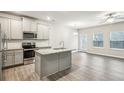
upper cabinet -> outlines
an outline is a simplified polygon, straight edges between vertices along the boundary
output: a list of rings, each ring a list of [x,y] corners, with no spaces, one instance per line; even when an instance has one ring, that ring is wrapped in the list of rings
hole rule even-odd
[[[23,34],[24,30],[26,32],[33,32],[37,33],[37,39],[49,39],[49,27],[46,23],[46,25],[41,22],[37,20],[26,17],[23,17],[23,18],[19,16],[12,16],[6,15],[8,16],[2,15],[1,14],[0,19],[1,31],[5,33],[7,38],[6,39],[12,40],[16,39],[14,40],[19,39],[19,40],[22,39],[23,41]]]
[[[11,27],[10,25],[11,37],[11,39],[23,39],[22,26],[22,21],[20,20],[15,20],[11,19],[10,22]]]
[[[20,20],[11,19],[2,17],[0,17],[1,31],[6,34],[6,39],[22,39],[22,21]]]
[[[49,39],[49,27],[47,25],[39,24],[37,25],[38,29],[37,36],[38,34],[38,39]]]
[[[23,31],[32,31],[33,32],[37,31],[37,25],[36,20],[34,20],[29,18],[23,17]]]
[[[2,17],[0,17],[0,19],[1,31],[6,34],[7,39],[10,39],[10,19]]]

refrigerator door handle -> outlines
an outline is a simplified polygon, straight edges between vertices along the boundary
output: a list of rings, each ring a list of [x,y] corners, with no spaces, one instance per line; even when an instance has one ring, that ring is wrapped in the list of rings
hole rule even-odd
[[[6,35],[4,32],[3,44],[3,62],[6,63],[7,61],[7,51],[8,45]]]
[[[7,62],[7,50],[8,48],[7,37],[5,33],[5,44],[6,42],[5,51],[5,62]]]

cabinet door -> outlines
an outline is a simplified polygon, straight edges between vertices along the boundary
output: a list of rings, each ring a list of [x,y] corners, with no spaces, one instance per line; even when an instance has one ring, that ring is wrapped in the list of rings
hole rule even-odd
[[[15,65],[19,64],[23,64],[23,50],[17,50],[19,51],[15,51],[15,57],[14,55],[15,61]]]
[[[35,56],[35,71],[40,77],[41,73],[41,56],[37,54]]]
[[[23,18],[23,31],[31,31],[31,23],[30,19],[26,18]]]
[[[33,19],[27,18],[23,18],[23,31],[32,31],[33,32],[37,31],[37,24],[35,20]]]
[[[52,55],[47,55],[46,58],[46,63],[47,63],[46,68],[47,72],[46,70],[48,76],[49,75],[56,73],[57,71],[58,73],[58,54],[50,54]]]
[[[38,24],[38,39],[49,39],[49,27],[45,26],[47,25]]]
[[[45,26],[44,28],[43,37],[45,39],[49,39],[49,27]]]
[[[40,24],[36,25],[38,26],[37,38],[39,39],[43,39],[44,38],[43,36],[44,32],[43,34],[44,30],[43,32],[43,26]]]
[[[35,20],[32,20],[31,24],[31,28],[30,28],[32,32],[36,32],[37,30],[37,22],[36,24]]]
[[[60,53],[59,58],[59,71],[61,71],[66,69],[70,67],[71,67],[71,52],[62,52],[64,53]]]
[[[23,38],[22,33],[22,21],[20,20],[12,20],[11,18],[11,39],[22,39]]]
[[[14,65],[14,52],[12,51],[7,51],[7,57],[5,62],[4,63],[4,67],[6,67]]]
[[[1,30],[1,31],[5,33],[7,37],[7,39],[10,39],[10,19],[0,17]]]

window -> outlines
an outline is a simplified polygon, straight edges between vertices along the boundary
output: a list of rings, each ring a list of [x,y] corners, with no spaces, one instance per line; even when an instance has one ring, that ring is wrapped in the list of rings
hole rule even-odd
[[[115,48],[124,49],[124,32],[111,32],[110,35],[110,48]]]
[[[96,32],[98,33],[94,33],[93,36],[93,46],[96,47],[103,47],[103,33],[101,32]]]

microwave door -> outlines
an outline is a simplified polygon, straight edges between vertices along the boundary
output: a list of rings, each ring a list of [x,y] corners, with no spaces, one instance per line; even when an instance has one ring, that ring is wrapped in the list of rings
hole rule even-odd
[[[31,39],[29,38],[34,38],[34,34],[32,33],[24,33],[23,38],[25,39],[29,39],[27,38]]]

